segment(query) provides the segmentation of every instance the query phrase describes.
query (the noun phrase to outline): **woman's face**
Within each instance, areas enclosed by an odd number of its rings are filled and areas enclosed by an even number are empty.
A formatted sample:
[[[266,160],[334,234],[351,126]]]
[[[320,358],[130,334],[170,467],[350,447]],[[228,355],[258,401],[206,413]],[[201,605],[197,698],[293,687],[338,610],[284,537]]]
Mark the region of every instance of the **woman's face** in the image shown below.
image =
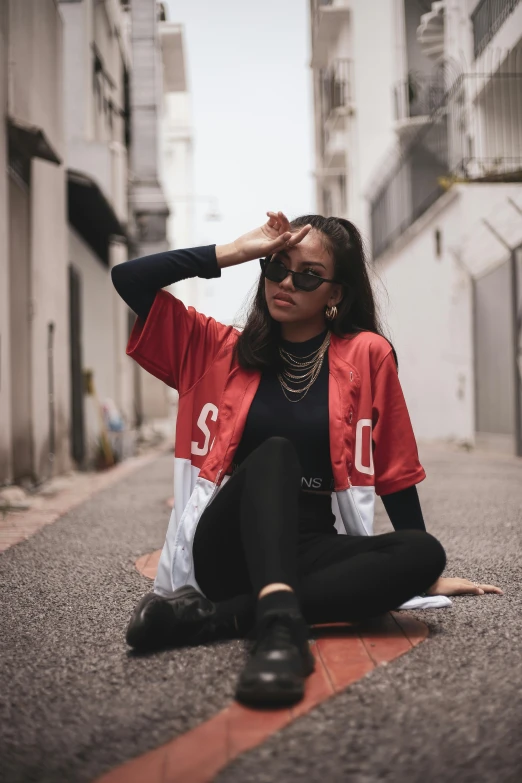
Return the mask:
[[[323,282],[316,290],[309,292],[296,289],[293,285],[292,278],[289,274],[281,283],[273,282],[265,278],[265,294],[268,308],[271,316],[280,323],[294,323],[310,321],[316,321],[319,326],[323,327],[325,307],[340,303],[342,296],[342,285]],[[334,278],[334,261],[330,251],[325,248],[324,240],[318,231],[312,229],[299,244],[287,250],[279,251],[271,260],[278,259],[288,270],[313,273],[329,279]],[[291,299],[290,303],[277,299],[280,295]]]

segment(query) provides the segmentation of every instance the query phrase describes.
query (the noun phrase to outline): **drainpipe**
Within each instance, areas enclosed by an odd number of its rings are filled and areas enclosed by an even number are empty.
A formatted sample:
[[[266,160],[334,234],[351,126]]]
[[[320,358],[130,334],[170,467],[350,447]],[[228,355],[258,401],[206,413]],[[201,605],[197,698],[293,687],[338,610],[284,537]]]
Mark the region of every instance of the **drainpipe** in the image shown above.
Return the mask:
[[[48,344],[47,348],[48,360],[48,398],[49,422],[48,445],[49,477],[52,477],[54,473],[55,449],[55,409],[54,386],[54,336],[55,326],[54,322],[48,322]]]

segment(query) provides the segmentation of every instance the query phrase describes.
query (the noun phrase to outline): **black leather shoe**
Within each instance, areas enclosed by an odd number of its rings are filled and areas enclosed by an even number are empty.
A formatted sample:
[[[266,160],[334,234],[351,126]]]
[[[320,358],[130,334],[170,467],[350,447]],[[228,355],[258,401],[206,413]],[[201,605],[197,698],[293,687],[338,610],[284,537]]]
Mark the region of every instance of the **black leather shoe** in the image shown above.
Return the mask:
[[[281,706],[295,703],[303,699],[305,678],[311,674],[315,667],[315,662],[308,643],[308,628],[302,617],[295,617],[289,614],[275,614],[265,617],[257,630],[257,639],[252,648],[250,658],[240,676],[236,690],[236,699],[245,704],[255,706]]]
[[[168,599],[153,593],[147,593],[138,603],[131,617],[126,633],[126,640],[128,645],[139,651],[149,651],[174,646],[196,643],[215,615],[215,605],[192,586],[187,585],[177,589]]]

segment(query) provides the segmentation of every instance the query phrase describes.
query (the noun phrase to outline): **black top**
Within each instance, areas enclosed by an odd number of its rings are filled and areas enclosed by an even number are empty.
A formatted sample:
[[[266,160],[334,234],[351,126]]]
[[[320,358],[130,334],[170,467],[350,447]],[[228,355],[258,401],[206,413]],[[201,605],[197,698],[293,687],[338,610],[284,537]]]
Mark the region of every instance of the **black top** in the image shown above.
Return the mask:
[[[301,488],[309,490],[333,491],[334,485],[331,465],[328,411],[328,352],[326,352],[318,377],[303,399],[292,403],[285,397],[275,371],[264,371],[257,391],[249,411],[242,438],[234,456],[233,469],[267,438],[267,432],[272,436],[281,436],[290,440],[296,449],[302,469]],[[326,335],[326,330],[306,342],[297,343],[281,340],[282,347],[297,356],[306,356],[319,348]],[[293,400],[300,396],[287,391],[288,396]]]
[[[208,279],[221,276],[221,270],[217,263],[215,245],[163,252],[127,261],[112,268],[111,275],[113,283],[118,293],[132,310],[145,320],[151,308],[158,290],[187,278],[199,277]]]
[[[304,484],[312,482],[312,490],[320,488],[313,485],[314,479],[320,480],[322,489],[332,487],[332,476],[329,458],[328,401],[328,363],[326,355],[321,372],[305,398],[298,403],[290,403],[285,398],[275,374],[263,373],[259,388],[248,415],[244,434],[235,456],[236,465],[258,444],[261,436],[285,434],[295,445],[302,464]],[[145,321],[159,289],[191,277],[215,278],[221,276],[221,270],[217,263],[215,245],[169,251],[128,261],[111,268],[112,282],[119,294],[131,309]],[[412,487],[381,497],[394,529],[426,529],[416,487]],[[303,354],[310,353],[322,343],[323,333],[302,344],[282,342],[296,356],[302,348]],[[271,415],[276,409],[278,415]],[[304,423],[306,419],[306,438]]]

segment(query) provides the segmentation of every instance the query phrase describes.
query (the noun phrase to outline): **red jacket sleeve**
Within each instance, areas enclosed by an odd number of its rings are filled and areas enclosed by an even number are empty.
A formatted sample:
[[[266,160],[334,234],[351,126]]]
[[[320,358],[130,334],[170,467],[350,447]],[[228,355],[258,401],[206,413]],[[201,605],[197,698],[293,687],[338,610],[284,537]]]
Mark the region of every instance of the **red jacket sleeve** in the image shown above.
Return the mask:
[[[423,480],[426,474],[419,460],[417,446],[405,400],[399,380],[397,368],[391,351],[383,360],[377,371],[374,379],[372,415],[373,435],[373,457],[375,473],[375,487],[378,495],[384,495],[396,492],[416,484]]]
[[[159,290],[146,320],[138,317],[131,332],[126,351],[140,366],[182,394],[192,387],[204,374],[234,331],[233,327],[226,326],[198,312],[192,307],[187,307],[167,291]]]

